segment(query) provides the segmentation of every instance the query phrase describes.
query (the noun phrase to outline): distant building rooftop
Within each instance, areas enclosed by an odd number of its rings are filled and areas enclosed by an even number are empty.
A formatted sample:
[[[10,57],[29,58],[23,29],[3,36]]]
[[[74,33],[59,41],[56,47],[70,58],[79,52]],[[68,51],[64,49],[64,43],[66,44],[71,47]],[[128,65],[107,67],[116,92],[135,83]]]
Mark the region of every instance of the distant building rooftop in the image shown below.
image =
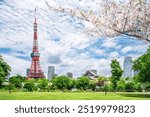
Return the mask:
[[[98,78],[97,71],[95,70],[89,70],[85,72],[84,76],[86,76],[90,78],[90,79],[94,79]]]

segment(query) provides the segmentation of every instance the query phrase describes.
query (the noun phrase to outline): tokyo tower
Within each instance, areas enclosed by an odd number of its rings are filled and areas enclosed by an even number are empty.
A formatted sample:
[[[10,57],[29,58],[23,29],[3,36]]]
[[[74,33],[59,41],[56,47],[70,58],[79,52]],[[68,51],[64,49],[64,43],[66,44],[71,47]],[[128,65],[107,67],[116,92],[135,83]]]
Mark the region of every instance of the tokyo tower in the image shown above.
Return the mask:
[[[32,60],[30,70],[26,79],[29,80],[27,79],[35,78],[33,79],[40,78],[45,78],[44,73],[41,69],[40,62],[40,54],[38,50],[38,43],[37,32],[37,28],[36,13],[36,8],[35,11],[35,16],[34,27],[33,32],[34,30],[33,43],[33,47],[31,55]]]

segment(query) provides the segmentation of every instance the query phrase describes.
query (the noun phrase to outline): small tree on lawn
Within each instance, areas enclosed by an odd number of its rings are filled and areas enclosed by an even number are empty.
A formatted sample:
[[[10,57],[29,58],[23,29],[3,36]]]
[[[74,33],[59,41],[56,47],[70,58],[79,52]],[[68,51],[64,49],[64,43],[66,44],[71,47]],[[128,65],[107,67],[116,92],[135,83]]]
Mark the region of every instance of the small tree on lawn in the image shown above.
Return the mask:
[[[77,84],[76,85],[77,89],[86,90],[90,87],[90,81],[88,77],[83,76],[81,77],[77,80]]]
[[[34,88],[34,81],[30,80],[29,80],[25,83],[24,87],[27,91],[32,92]]]
[[[13,76],[9,78],[9,82],[13,84],[14,84],[15,87],[19,89],[20,88],[22,87],[22,82],[26,81],[25,80],[25,77],[24,77],[20,75],[15,75],[17,76]]]
[[[71,84],[71,79],[65,76],[59,76],[57,77],[53,79],[52,78],[52,83],[53,87],[57,87],[57,89],[63,90],[68,89],[69,91]]]
[[[48,86],[48,80],[44,78],[45,79],[39,79],[38,84],[39,82],[38,86],[41,90],[45,91]]]
[[[115,59],[111,61],[111,74],[112,72],[111,81],[112,82],[114,87],[113,86],[114,90],[114,94],[116,92],[117,84],[117,83],[120,79],[122,75],[123,71],[120,66],[119,62]]]

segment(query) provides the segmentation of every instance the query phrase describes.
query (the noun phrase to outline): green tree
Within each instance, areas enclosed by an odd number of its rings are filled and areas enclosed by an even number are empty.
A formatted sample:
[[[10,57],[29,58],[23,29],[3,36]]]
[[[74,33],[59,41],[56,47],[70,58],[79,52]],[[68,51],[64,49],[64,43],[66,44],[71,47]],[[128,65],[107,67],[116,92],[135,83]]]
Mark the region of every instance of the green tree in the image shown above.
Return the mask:
[[[150,82],[150,46],[147,50],[147,52],[143,55],[141,56],[133,62],[133,69],[139,72],[138,75],[138,77],[137,77],[139,81],[145,83],[146,82]]]
[[[4,78],[0,77],[0,88],[4,87],[3,86],[2,83],[4,82]]]
[[[34,81],[32,80],[28,80],[28,82],[27,80],[24,86],[24,87],[27,91],[32,92],[34,88]]]
[[[75,79],[71,79],[71,82],[70,89],[76,88],[76,86],[77,80]]]
[[[6,86],[6,90],[7,88],[9,90],[9,94],[11,94],[12,90],[15,88],[14,84],[10,83]]]
[[[4,77],[4,78],[10,74],[11,70],[10,66],[7,64],[8,63],[4,61],[1,55],[0,56],[0,77]]]
[[[22,85],[21,83],[25,81],[25,77],[24,77],[20,75],[16,75],[18,76],[13,76],[9,78],[9,82],[13,84],[14,84],[15,87],[19,89],[20,87],[21,89]]]
[[[65,76],[59,76],[57,77],[56,77],[52,79],[52,83],[53,87],[57,87],[57,89],[64,90],[66,89],[70,89],[71,83],[71,79]]]
[[[117,91],[124,91],[125,89],[125,85],[126,83],[124,79],[122,77],[117,83]]]
[[[113,86],[114,92],[116,92],[117,84],[117,83],[120,79],[122,75],[123,71],[120,66],[119,62],[115,59],[111,61],[111,66],[110,64],[111,68],[111,74],[112,72],[111,81],[112,82],[114,87]]]
[[[97,85],[100,86],[104,86],[105,84],[105,80],[107,79],[103,76],[99,76],[98,78]]]
[[[93,91],[97,90],[96,89],[97,83],[97,79],[93,80],[91,80],[90,83],[90,87],[89,88]]]
[[[132,82],[127,82],[125,86],[125,91],[127,92],[131,92],[135,91],[135,84]]]
[[[45,91],[48,86],[48,80],[45,78],[41,79],[39,79],[38,82],[39,83],[38,86],[41,90]]]
[[[86,90],[90,87],[90,81],[88,77],[83,76],[81,77],[77,80],[77,84],[76,85],[77,89]]]
[[[6,63],[0,54],[0,89],[2,86],[2,82],[6,79],[4,78],[10,74],[11,70],[10,66],[7,64],[7,61]]]

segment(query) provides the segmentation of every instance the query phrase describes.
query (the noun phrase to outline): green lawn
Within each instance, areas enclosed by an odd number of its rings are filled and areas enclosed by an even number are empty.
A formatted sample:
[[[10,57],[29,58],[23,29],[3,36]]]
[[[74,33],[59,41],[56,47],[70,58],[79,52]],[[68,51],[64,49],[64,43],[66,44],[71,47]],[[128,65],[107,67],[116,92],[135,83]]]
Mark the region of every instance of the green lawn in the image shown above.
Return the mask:
[[[139,92],[125,93],[117,93],[115,94],[111,92],[110,94],[110,92],[106,95],[105,96],[103,92],[73,92],[69,93],[57,92],[12,92],[12,94],[9,94],[9,93],[5,91],[3,92],[4,91],[0,92],[0,100],[150,100],[150,93],[143,93]]]

